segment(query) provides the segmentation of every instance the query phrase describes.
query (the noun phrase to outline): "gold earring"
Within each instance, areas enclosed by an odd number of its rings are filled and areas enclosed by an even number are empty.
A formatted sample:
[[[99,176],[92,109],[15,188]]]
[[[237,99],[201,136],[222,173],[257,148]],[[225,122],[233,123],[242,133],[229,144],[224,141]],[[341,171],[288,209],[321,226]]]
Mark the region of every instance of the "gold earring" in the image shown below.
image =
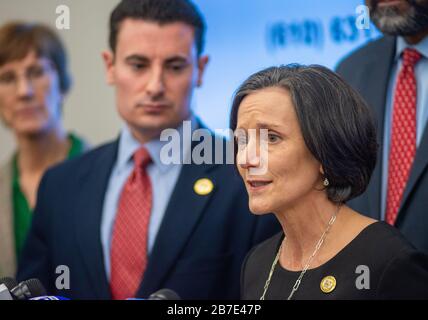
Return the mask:
[[[326,177],[323,181],[323,185],[326,187],[330,186],[329,185],[329,181]]]

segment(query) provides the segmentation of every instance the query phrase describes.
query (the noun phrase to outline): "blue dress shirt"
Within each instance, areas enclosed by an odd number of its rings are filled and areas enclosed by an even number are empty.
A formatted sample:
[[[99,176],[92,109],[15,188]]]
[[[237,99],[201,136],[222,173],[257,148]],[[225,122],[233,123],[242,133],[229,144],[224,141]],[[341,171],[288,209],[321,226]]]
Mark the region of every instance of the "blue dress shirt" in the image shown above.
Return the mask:
[[[134,166],[132,158],[133,154],[142,146],[133,136],[129,128],[126,125],[122,130],[119,138],[118,155],[110,176],[104,200],[101,224],[101,241],[103,250],[105,270],[109,281],[110,279],[111,269],[110,258],[112,234],[120,196],[127,179],[133,170]],[[178,179],[181,170],[182,164],[175,161],[171,164],[166,164],[161,161],[160,154],[162,148],[168,143],[168,147],[173,146],[177,140],[166,141],[162,141],[158,138],[149,142],[144,145],[147,149],[151,157],[152,161],[147,167],[147,171],[151,181],[153,194],[151,216],[150,216],[148,240],[148,254],[150,254],[172,193]],[[179,150],[183,152],[183,157],[186,157],[191,151],[188,146],[180,141]],[[191,119],[191,130],[194,131],[197,125],[197,119],[192,115]],[[182,138],[183,130],[183,125],[177,128],[178,133]]]

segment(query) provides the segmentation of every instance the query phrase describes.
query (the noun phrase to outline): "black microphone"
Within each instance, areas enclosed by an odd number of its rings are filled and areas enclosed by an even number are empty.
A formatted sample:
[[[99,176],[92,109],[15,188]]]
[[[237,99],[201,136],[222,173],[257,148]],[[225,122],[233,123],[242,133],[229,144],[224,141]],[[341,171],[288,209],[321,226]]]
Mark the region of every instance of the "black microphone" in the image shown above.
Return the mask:
[[[19,284],[17,282],[15,279],[8,277],[2,277],[4,278],[0,278],[0,300],[14,300],[14,296],[11,293],[12,288]]]
[[[168,289],[161,289],[154,293],[149,296],[148,300],[181,300],[181,299],[177,293],[172,290]]]
[[[16,286],[10,290],[15,299],[20,300],[27,300],[34,297],[44,296],[46,295],[46,291],[40,280],[36,279],[30,279],[20,283]]]
[[[9,292],[13,288],[18,285],[18,283],[14,278],[8,277],[2,277],[4,278],[0,278],[0,285],[3,284],[9,289]]]

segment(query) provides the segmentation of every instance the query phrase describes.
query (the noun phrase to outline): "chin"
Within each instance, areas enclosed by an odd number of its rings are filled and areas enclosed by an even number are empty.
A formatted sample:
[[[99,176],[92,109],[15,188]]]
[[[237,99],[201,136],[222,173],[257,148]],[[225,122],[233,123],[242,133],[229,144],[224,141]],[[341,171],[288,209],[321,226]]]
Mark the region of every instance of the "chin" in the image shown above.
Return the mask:
[[[256,215],[262,215],[267,214],[272,212],[271,207],[266,204],[268,203],[257,203],[250,201],[249,204],[249,208],[252,213]]]
[[[145,115],[140,115],[128,120],[139,128],[155,130],[156,129],[161,129],[161,130],[169,128],[173,128],[177,127],[177,119],[172,119],[164,114],[143,114]]]
[[[37,136],[47,131],[47,127],[48,126],[37,123],[32,124],[28,123],[29,124],[21,125],[13,130],[16,134],[30,136]]]

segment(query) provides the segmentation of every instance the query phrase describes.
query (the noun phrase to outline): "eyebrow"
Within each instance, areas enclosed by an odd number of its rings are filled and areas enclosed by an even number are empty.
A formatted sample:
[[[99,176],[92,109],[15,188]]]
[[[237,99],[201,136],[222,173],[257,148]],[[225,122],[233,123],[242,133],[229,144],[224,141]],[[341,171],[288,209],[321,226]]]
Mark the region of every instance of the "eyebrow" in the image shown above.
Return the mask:
[[[141,55],[138,55],[134,54],[134,55],[129,56],[125,58],[125,61],[129,62],[132,61],[138,60],[139,61],[148,61],[150,60],[146,57]]]
[[[256,129],[278,129],[278,133],[282,132],[284,132],[280,130],[284,128],[284,125],[270,124],[263,122],[257,122],[256,125]],[[242,126],[235,128],[234,134],[236,137],[236,131],[239,130],[245,130]]]
[[[136,54],[134,54],[125,58],[126,63],[127,62],[136,61],[144,62],[148,62],[151,60],[145,56]],[[188,59],[185,57],[177,55],[178,56],[169,57],[171,58],[166,59],[164,63],[169,64],[167,63],[180,62],[188,62]]]
[[[283,128],[283,125],[281,125],[270,123],[260,122],[256,122],[256,127],[259,128],[263,129],[264,128]]]
[[[42,68],[44,67],[43,63],[37,62],[35,62],[25,67],[25,71],[27,71],[32,69],[41,67]],[[1,70],[3,67],[1,68],[0,69],[0,74],[2,75],[10,73],[16,73],[14,68],[12,67],[5,67],[4,66],[4,70]]]

